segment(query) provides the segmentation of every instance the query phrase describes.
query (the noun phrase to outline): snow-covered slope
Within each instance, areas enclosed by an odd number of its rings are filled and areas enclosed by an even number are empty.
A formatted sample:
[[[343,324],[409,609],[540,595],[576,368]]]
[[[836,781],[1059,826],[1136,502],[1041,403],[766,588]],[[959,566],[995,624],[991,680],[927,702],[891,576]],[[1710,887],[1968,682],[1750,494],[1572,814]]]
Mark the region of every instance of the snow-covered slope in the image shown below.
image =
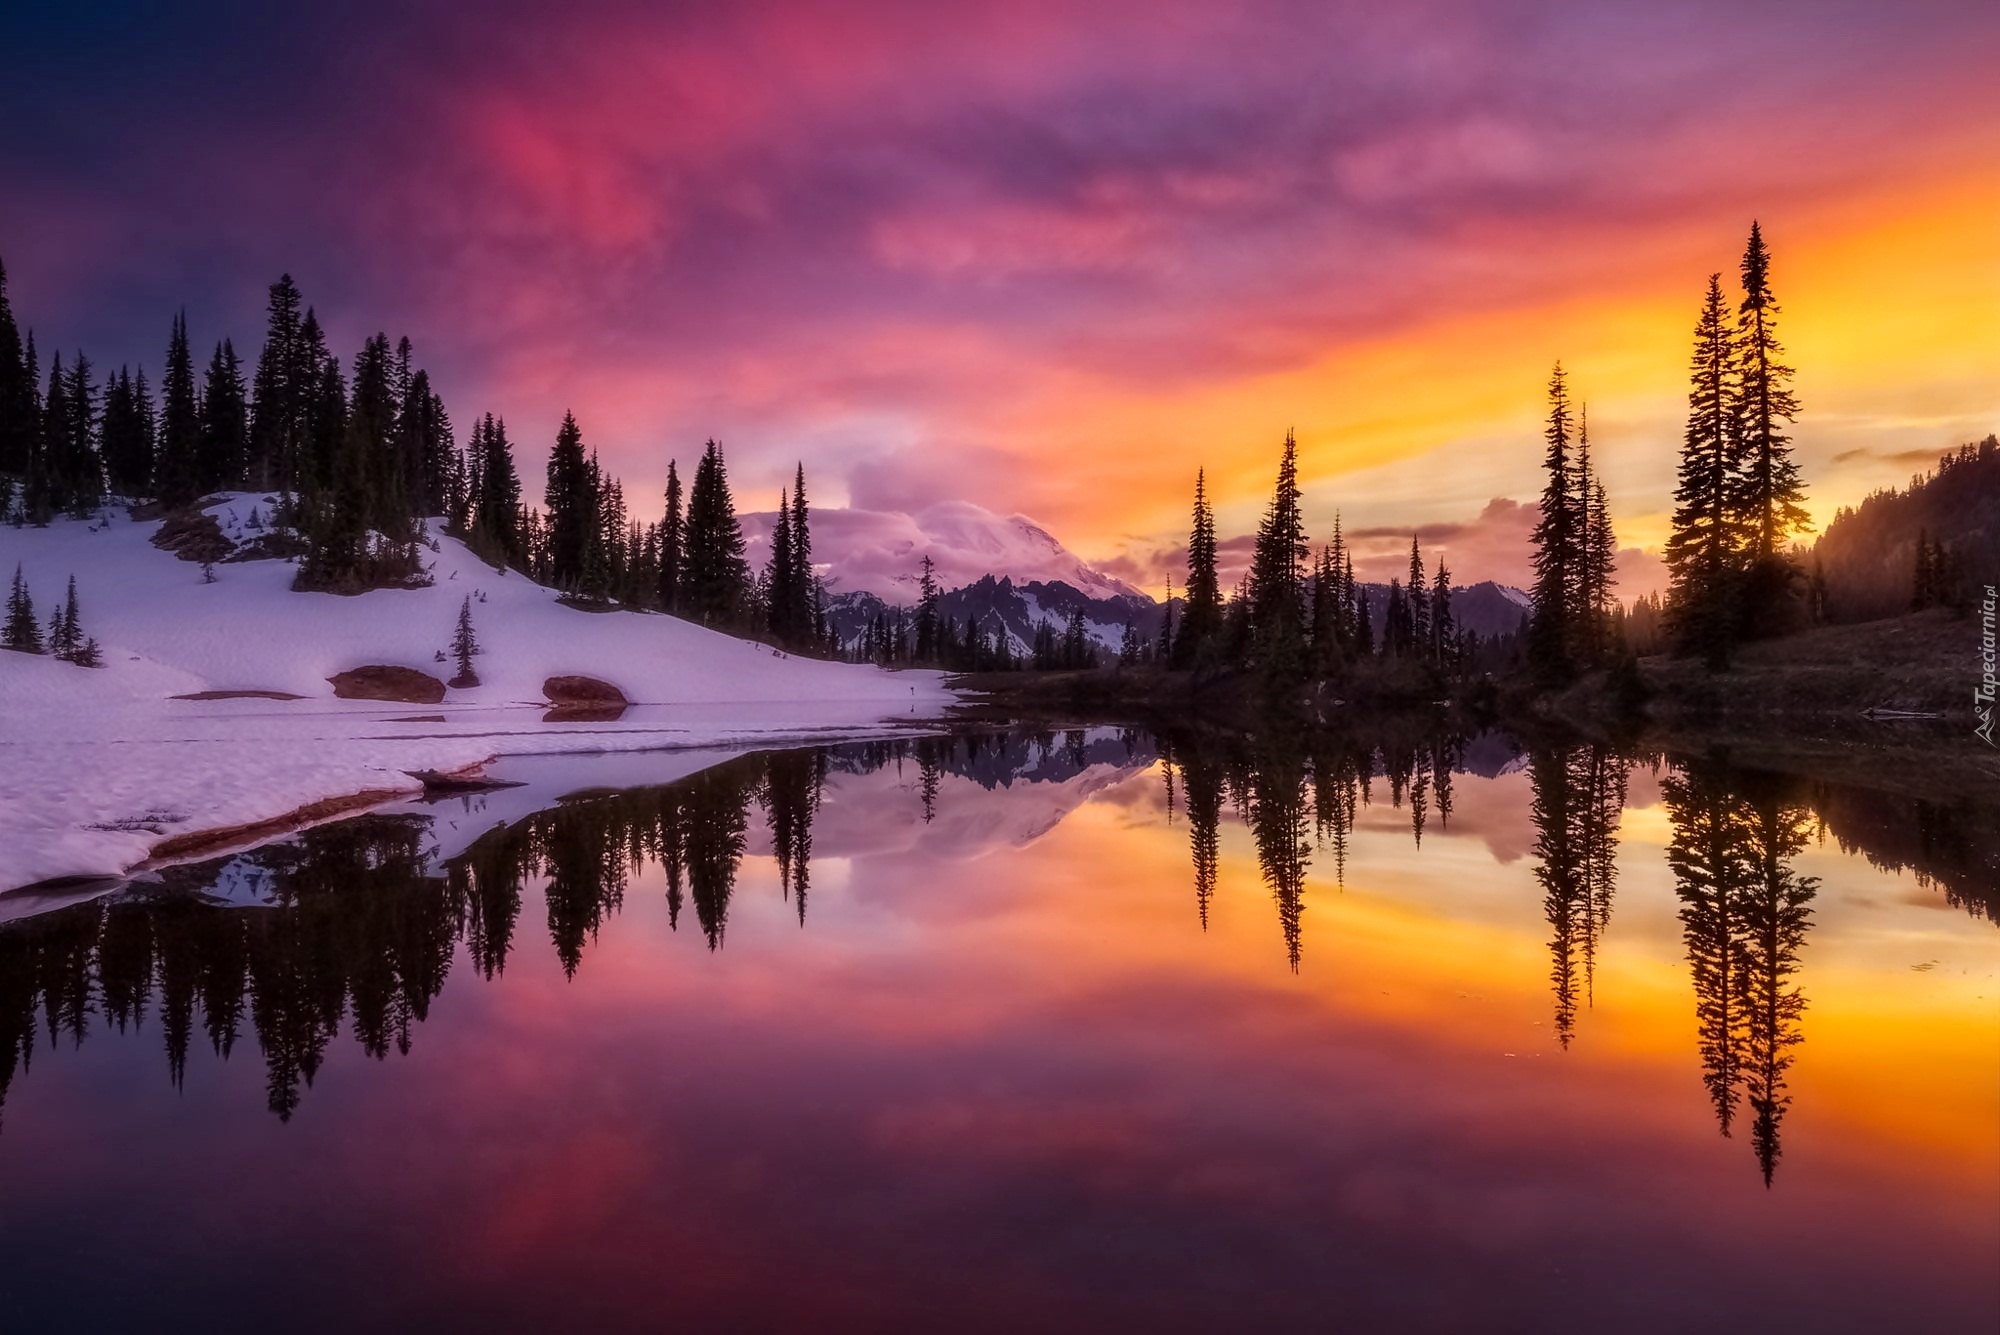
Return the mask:
[[[456,770],[498,754],[645,749],[866,731],[932,714],[950,698],[938,673],[898,673],[798,658],[661,615],[575,611],[517,573],[497,573],[453,539],[437,538],[432,587],[344,596],[292,593],[293,566],[273,560],[218,564],[211,584],[198,567],[151,546],[155,526],[112,511],[95,522],[60,520],[44,529],[0,527],[0,581],[21,565],[44,623],[76,576],[82,629],[102,645],[105,667],[85,670],[42,657],[0,652],[0,889],[57,876],[116,873],[142,860],[166,838],[275,820],[307,804],[364,791],[412,791],[408,770]],[[390,705],[332,699],[327,677],[372,663],[412,667],[449,679],[451,666],[436,661],[467,595],[483,650],[475,664],[483,685],[450,693],[441,705]],[[641,706],[611,723],[565,724],[541,721],[542,681],[556,674],[582,674],[610,681]],[[172,701],[172,696],[219,690],[285,691],[305,700]],[[235,495],[210,508],[227,530],[243,523],[262,498]]]

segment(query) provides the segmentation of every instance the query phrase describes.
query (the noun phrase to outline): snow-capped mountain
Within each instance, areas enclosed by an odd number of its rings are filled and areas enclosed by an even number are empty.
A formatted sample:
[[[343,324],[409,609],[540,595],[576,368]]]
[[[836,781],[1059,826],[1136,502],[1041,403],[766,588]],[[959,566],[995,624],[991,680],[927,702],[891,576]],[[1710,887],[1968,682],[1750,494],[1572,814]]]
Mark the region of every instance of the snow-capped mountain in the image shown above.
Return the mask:
[[[988,575],[1008,577],[1019,583],[1061,583],[1093,599],[1141,596],[1136,589],[1086,563],[1038,523],[1024,515],[1002,515],[970,502],[949,500],[912,512],[838,508],[816,509],[810,517],[814,559],[829,589],[844,593],[868,593],[891,604],[912,604],[922,558],[930,556],[939,585],[950,590],[971,584]],[[774,512],[742,515],[748,558],[754,570],[765,564]]]

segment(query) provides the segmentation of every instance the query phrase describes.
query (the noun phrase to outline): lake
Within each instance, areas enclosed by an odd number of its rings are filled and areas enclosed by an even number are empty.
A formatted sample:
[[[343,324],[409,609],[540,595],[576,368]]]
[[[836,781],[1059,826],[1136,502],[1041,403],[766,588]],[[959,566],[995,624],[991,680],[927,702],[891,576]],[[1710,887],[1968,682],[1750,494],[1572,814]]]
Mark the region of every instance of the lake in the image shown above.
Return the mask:
[[[493,772],[522,786],[396,806],[30,915],[0,925],[0,1324],[8,1331],[446,1329],[1991,1331],[2000,1325],[2000,813],[1989,801],[1919,802],[1725,763],[1411,730],[1250,739],[1099,729],[983,732],[731,756],[695,753],[506,760]]]

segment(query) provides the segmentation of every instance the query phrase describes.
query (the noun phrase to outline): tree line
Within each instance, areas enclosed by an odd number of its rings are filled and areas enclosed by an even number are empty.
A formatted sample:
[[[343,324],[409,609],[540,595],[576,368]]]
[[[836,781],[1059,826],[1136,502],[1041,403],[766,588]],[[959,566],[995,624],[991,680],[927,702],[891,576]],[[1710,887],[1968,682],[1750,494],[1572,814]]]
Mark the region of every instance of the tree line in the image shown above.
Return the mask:
[[[814,569],[804,465],[780,499],[769,561],[751,572],[720,445],[707,441],[684,495],[677,463],[670,461],[662,518],[644,523],[629,512],[621,481],[604,471],[573,414],[565,414],[551,448],[541,509],[527,505],[506,422],[490,412],[475,418],[461,448],[451,416],[409,341],[376,333],[345,367],[290,274],[269,286],[264,341],[248,379],[232,339],[221,338],[199,377],[184,312],[172,321],[157,394],[144,368],[123,367],[99,383],[93,362],[81,352],[51,356],[45,392],[32,330],[24,338],[12,311],[0,265],[0,517],[40,526],[59,515],[87,517],[113,495],[179,510],[221,490],[271,491],[277,498],[264,551],[296,559],[298,589],[345,592],[422,582],[426,521],[437,520],[494,565],[514,568],[582,603],[663,611],[805,652],[828,652],[824,591]]]

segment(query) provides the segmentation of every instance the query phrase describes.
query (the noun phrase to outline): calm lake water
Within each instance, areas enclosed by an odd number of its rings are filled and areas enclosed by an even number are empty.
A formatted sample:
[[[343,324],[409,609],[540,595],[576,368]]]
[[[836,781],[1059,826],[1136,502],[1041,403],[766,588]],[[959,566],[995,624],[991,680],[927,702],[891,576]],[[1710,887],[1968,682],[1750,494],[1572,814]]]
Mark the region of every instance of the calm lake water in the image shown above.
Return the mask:
[[[0,1330],[332,1329],[1994,1331],[2000,1313],[2000,809],[1915,803],[1823,784],[1580,746],[1527,753],[1501,735],[1221,742],[1098,729],[859,744],[738,757],[638,756],[510,762],[525,787],[392,809],[0,926]]]

